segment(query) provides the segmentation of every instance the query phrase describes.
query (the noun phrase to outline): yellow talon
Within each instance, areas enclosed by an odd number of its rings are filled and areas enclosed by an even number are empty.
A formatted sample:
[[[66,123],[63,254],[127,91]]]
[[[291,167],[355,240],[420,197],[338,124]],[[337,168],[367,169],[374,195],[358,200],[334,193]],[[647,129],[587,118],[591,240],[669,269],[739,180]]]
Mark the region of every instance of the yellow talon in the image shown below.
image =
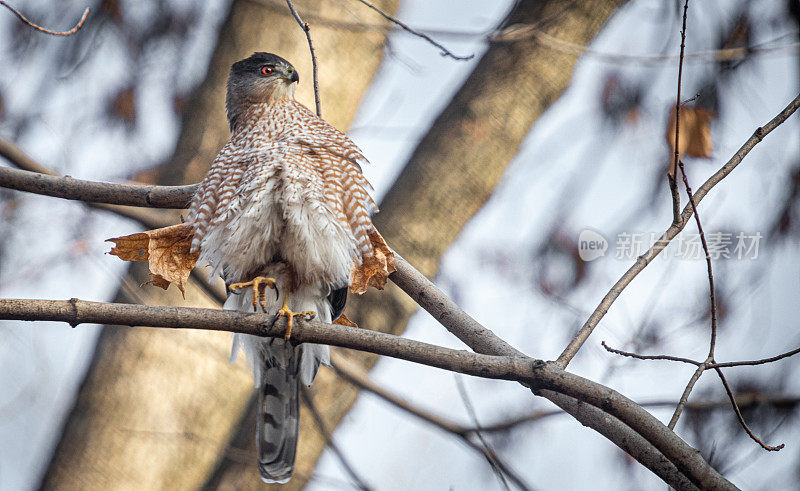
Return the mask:
[[[229,289],[235,293],[238,289],[252,287],[253,291],[253,305],[254,311],[257,310],[258,305],[261,305],[262,310],[266,310],[266,305],[265,292],[267,287],[268,287],[277,291],[275,278],[259,276],[248,282],[236,283],[230,285]]]
[[[286,295],[283,304],[282,308],[278,311],[277,315],[287,317],[287,328],[284,337],[285,341],[290,339],[293,323],[293,318],[297,316],[307,316],[310,320],[316,316],[316,312],[311,311],[293,312],[289,309],[288,304],[288,295]]]

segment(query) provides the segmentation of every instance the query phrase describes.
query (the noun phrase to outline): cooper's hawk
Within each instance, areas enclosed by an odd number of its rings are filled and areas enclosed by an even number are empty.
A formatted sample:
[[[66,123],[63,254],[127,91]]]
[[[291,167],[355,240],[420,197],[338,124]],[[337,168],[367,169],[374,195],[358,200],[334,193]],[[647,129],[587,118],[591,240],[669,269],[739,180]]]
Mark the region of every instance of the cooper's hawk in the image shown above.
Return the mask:
[[[256,309],[289,317],[286,340],[236,334],[233,342],[232,361],[241,346],[252,368],[259,395],[256,438],[260,473],[266,482],[287,482],[291,476],[298,436],[298,383],[310,385],[320,364],[329,362],[328,346],[304,344],[295,348],[288,340],[294,315],[315,315],[319,321],[330,322],[338,317],[344,308],[351,269],[374,252],[368,234],[374,229],[369,216],[377,210],[359,165],[367,160],[353,142],[293,98],[299,75],[291,64],[274,54],[257,53],[232,65],[225,104],[232,137],[222,149],[194,197],[189,212],[189,222],[196,229],[191,249],[201,251],[200,262],[210,264],[232,290],[223,308],[244,311]]]

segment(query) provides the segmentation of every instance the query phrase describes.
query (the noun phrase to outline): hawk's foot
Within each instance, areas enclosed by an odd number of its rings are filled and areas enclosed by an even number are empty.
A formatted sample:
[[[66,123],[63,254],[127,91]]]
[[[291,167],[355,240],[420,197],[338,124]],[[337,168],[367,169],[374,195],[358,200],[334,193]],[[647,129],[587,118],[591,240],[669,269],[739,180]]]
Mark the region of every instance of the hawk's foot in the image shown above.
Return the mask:
[[[284,337],[285,341],[290,339],[293,323],[293,318],[299,316],[306,316],[307,320],[311,320],[316,316],[316,312],[310,311],[294,312],[289,309],[288,304],[288,299],[285,299],[282,308],[278,311],[277,316],[282,316],[287,317],[287,328]]]
[[[262,276],[258,276],[249,282],[235,283],[230,285],[230,290],[235,293],[239,289],[251,287],[253,290],[253,307],[255,312],[258,306],[261,306],[262,310],[266,310],[266,304],[265,293],[267,287],[276,290],[276,299],[278,294],[275,280],[276,279]]]

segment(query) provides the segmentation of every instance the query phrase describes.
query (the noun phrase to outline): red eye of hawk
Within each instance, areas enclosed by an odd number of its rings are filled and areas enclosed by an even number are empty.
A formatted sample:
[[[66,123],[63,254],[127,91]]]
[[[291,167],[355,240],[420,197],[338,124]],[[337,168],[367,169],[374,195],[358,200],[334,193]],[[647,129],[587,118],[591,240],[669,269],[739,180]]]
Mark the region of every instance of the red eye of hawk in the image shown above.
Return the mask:
[[[273,68],[269,66],[263,66],[262,68],[261,66],[260,72],[263,76],[267,76],[273,73]]]

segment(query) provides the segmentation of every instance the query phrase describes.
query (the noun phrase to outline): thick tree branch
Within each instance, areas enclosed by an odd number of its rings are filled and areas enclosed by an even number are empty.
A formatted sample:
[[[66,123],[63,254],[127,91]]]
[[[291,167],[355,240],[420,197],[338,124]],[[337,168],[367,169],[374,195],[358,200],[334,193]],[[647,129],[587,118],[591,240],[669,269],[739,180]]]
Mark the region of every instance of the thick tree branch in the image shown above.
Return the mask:
[[[669,460],[669,464],[661,459],[661,467],[647,465],[669,484],[686,490],[686,478],[695,486],[708,489],[736,489],[733,485],[712,468],[699,454],[648,412],[618,392],[579,376],[563,371],[554,364],[521,356],[494,356],[446,348],[387,334],[352,327],[300,320],[295,322],[291,338],[298,343],[308,342],[326,344],[360,350],[479,377],[522,382],[563,407],[569,407],[575,399],[619,420],[639,435]],[[99,323],[113,325],[162,327],[228,331],[272,337],[283,336],[286,320],[265,314],[193,308],[166,307],[90,302],[73,299],[69,301],[5,299],[0,301],[0,319],[62,321],[74,326],[83,323]],[[620,445],[636,457],[641,450],[630,440]],[[572,414],[578,412],[575,408],[565,409]],[[674,468],[678,468],[683,476],[674,473]]]
[[[173,216],[166,216],[170,212],[150,208],[146,209],[118,204],[99,203],[81,200],[88,206],[94,208],[112,212],[123,217],[135,220],[148,228],[158,228],[173,224],[177,219]],[[61,177],[58,173],[40,164],[28,156],[18,146],[0,139],[0,155],[16,168],[35,173]],[[24,185],[35,189],[30,192],[36,193],[38,188],[35,177],[31,177],[32,181]],[[0,186],[3,186],[4,179],[0,179]],[[187,206],[179,206],[184,209]],[[24,174],[18,176],[29,176]]]
[[[107,183],[82,180],[66,176],[56,176],[16,169],[0,167],[0,187],[78,201],[155,208],[184,209],[197,189],[197,185],[179,186],[163,186]]]

